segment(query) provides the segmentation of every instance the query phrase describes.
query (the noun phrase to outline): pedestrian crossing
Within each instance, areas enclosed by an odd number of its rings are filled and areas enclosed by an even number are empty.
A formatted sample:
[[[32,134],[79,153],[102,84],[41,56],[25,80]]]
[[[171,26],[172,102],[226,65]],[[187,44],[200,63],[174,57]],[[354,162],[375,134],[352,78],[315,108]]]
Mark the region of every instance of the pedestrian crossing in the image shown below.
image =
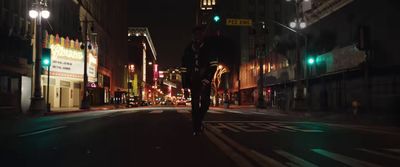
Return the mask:
[[[390,153],[389,151],[394,149],[374,149],[358,148],[347,150],[337,151],[333,151],[326,149],[316,148],[294,153],[280,149],[269,151],[264,151],[263,153],[251,150],[252,155],[246,155],[255,161],[258,157],[263,160],[262,163],[259,163],[259,166],[266,167],[271,165],[275,166],[290,167],[313,167],[336,166],[364,167],[381,167],[392,166],[394,167],[399,166],[400,161],[399,156],[400,156],[399,152],[395,153]]]
[[[180,110],[154,110],[144,111],[150,114],[158,114],[173,113],[175,112],[181,114],[189,114],[192,112],[189,110],[184,110],[178,109]],[[226,112],[220,111],[209,110],[208,113],[215,114],[226,114]]]
[[[251,115],[260,115],[277,116],[281,116],[282,114],[270,112],[267,113],[250,111],[237,111],[231,110],[215,109],[211,109],[207,111],[207,113],[214,114],[232,114]],[[189,109],[160,109],[156,108],[158,109],[147,109],[142,111],[145,112],[152,114],[159,114],[175,112],[181,114],[186,114],[191,113],[191,110]]]

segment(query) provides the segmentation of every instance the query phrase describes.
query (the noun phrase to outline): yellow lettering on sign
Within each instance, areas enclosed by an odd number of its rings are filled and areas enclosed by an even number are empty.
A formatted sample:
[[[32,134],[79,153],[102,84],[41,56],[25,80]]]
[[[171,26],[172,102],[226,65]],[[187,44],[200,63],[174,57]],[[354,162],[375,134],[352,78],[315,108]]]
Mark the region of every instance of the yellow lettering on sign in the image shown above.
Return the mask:
[[[226,25],[231,26],[252,26],[252,20],[250,19],[227,19],[226,21]]]

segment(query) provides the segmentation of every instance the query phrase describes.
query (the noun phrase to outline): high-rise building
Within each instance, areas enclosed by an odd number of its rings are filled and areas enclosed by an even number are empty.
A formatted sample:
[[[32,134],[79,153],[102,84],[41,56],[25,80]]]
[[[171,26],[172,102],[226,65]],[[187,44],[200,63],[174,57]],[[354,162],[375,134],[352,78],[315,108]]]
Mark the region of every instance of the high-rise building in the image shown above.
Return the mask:
[[[144,27],[128,27],[128,59],[127,64],[132,64],[136,67],[133,76],[134,80],[132,77],[127,77],[126,80],[132,81],[133,89],[131,94],[135,96],[139,96],[143,100],[149,100],[153,101],[154,96],[152,92],[157,89],[158,71],[157,57],[157,53],[150,34],[148,28]]]

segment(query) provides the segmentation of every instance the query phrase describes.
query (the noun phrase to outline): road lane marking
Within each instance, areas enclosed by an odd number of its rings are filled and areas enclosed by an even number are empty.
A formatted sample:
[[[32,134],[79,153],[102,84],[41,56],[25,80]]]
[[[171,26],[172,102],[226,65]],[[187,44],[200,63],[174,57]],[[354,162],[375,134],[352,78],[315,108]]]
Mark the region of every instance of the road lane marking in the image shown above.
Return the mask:
[[[286,158],[292,162],[296,163],[296,167],[298,165],[302,167],[318,167],[318,166],[312,163],[305,160],[294,155],[289,153],[282,150],[275,150],[276,153]]]
[[[340,162],[353,167],[382,167],[379,165],[375,164],[360,160],[343,155],[331,152],[321,149],[311,149],[312,151],[316,153],[324,156],[329,158]]]
[[[218,123],[214,125],[207,124],[207,126],[209,126],[213,128],[216,132],[221,133],[222,133],[222,130],[220,129],[224,129],[229,130],[236,133],[239,133],[240,131],[233,128],[229,126],[227,126],[227,124],[222,123]]]
[[[382,152],[375,151],[361,148],[356,149],[358,150],[369,153],[385,157],[393,159],[400,160],[400,156],[398,156],[386,154]]]
[[[243,112],[230,110],[226,110],[216,109],[215,108],[208,111],[220,111],[232,113],[239,114],[245,114]]]
[[[68,126],[57,126],[59,127],[50,128],[46,129],[33,132],[22,134],[17,137],[25,137],[39,134],[47,132],[56,130],[65,128]]]
[[[321,123],[328,126],[332,126],[357,130],[373,133],[380,134],[392,135],[396,136],[400,136],[400,133],[396,132],[392,132],[394,131],[393,128],[384,128],[382,129],[371,126],[371,127],[366,126],[354,125],[345,125],[329,123]]]
[[[209,110],[208,113],[219,114],[225,114],[223,112],[219,111]]]
[[[270,158],[265,159],[261,157],[254,152],[247,148],[241,145],[237,142],[223,134],[219,132],[218,131],[216,128],[206,126],[206,130],[209,129],[210,131],[211,132],[221,139],[226,143],[232,147],[236,149],[241,153],[245,155],[249,158],[256,162],[259,166],[266,167],[274,166],[278,166],[280,167],[280,163],[274,160],[270,161],[269,162]]]
[[[187,110],[177,110],[177,112],[182,114],[183,113],[187,114],[185,113],[191,113]]]
[[[209,139],[216,145],[220,148],[221,151],[225,154],[232,160],[240,167],[253,167],[253,165],[245,158],[232,149],[229,145],[225,144],[222,140],[217,138],[214,134],[205,130],[204,132]]]
[[[230,123],[229,125],[235,128],[244,132],[267,132],[267,130],[263,129],[251,129],[251,126],[246,125],[243,123]]]
[[[391,152],[398,153],[400,154],[400,149],[384,149]]]
[[[158,114],[163,113],[163,110],[155,110],[148,113],[152,114]]]
[[[266,122],[250,121],[244,122],[246,121],[236,121],[228,122],[220,121],[222,122],[205,121],[205,123],[216,128],[219,132],[222,132],[222,129],[230,131],[236,133],[244,132],[247,133],[258,133],[283,132],[289,132],[296,133],[300,132],[307,133],[321,133],[325,131],[313,128],[303,128],[298,126],[300,125],[293,125],[284,123],[272,122]]]
[[[270,166],[279,167],[284,167],[284,165],[277,161],[273,159],[258,152],[254,150],[251,150],[252,153],[263,160],[265,162],[268,164],[272,165]]]

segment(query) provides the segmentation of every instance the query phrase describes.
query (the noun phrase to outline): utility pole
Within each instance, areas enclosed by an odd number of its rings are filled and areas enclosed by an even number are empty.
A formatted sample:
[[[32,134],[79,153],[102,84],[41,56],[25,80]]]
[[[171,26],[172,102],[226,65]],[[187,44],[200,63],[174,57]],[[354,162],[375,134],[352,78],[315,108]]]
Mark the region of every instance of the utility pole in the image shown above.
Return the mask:
[[[264,27],[265,29],[265,24],[264,22],[260,22],[258,16],[258,1],[256,1],[256,6],[255,4],[256,10],[256,23],[255,27],[256,31],[255,43],[256,47],[255,48],[256,52],[256,56],[259,62],[259,70],[258,89],[258,99],[256,104],[257,108],[266,108],[263,91],[264,93],[264,76],[263,72],[265,51],[265,35],[263,29]]]
[[[81,103],[80,109],[89,109],[90,107],[88,99],[88,87],[87,89],[88,82],[87,65],[87,61],[88,37],[87,39],[88,24],[89,22],[85,16],[85,20],[83,22],[83,38],[84,56],[84,67],[83,84],[83,97]]]

